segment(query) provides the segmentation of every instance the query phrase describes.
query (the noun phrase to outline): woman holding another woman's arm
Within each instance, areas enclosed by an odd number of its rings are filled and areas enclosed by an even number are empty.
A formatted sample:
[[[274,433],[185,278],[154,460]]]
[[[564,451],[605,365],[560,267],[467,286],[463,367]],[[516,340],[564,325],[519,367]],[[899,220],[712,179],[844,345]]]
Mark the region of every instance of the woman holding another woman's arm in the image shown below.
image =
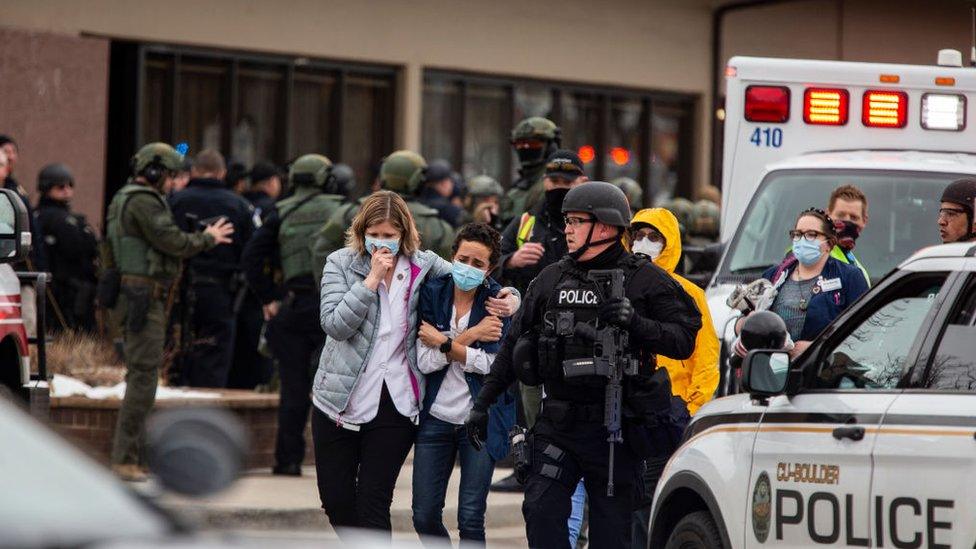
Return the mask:
[[[414,454],[413,485],[413,519],[415,528],[422,539],[433,538],[441,543],[448,537],[442,515],[448,483],[456,460],[460,463],[460,483],[457,521],[462,541],[485,544],[484,522],[488,491],[496,460],[503,458],[508,452],[507,432],[514,423],[514,399],[505,392],[490,410],[489,435],[486,447],[478,451],[469,442],[464,431],[464,422],[488,372],[508,327],[508,319],[501,319],[489,313],[485,304],[502,288],[486,273],[500,258],[500,234],[487,224],[473,223],[460,228],[453,246],[453,266],[452,273],[427,280],[421,290],[419,309],[421,324],[418,345],[418,367],[427,377],[427,387]]]
[[[313,409],[312,425],[320,499],[333,527],[340,531],[353,527],[390,531],[390,509],[395,481],[412,445],[423,400],[424,380],[416,362],[417,306],[420,288],[425,279],[450,274],[452,266],[432,252],[420,250],[420,238],[404,199],[395,193],[381,190],[364,201],[347,234],[346,247],[328,256],[321,284],[320,321],[327,336],[313,385]],[[489,299],[485,308],[497,316],[510,316],[518,306],[518,297],[505,288],[498,299]]]

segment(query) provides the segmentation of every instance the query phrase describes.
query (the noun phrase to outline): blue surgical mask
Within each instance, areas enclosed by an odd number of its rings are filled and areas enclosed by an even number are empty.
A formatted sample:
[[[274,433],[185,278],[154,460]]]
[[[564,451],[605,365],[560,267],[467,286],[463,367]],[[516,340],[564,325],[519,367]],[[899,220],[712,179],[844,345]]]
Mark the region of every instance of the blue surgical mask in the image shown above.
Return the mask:
[[[385,240],[372,238],[368,236],[365,236],[365,249],[372,255],[378,248],[388,248],[394,256],[399,252],[399,239]]]
[[[794,255],[799,262],[806,266],[810,266],[816,263],[820,259],[823,254],[819,241],[810,241],[802,237],[797,240],[794,240],[792,250]]]
[[[452,271],[452,275],[455,285],[463,291],[469,291],[475,288],[485,280],[486,272],[475,267],[463,263],[459,261],[454,261]]]

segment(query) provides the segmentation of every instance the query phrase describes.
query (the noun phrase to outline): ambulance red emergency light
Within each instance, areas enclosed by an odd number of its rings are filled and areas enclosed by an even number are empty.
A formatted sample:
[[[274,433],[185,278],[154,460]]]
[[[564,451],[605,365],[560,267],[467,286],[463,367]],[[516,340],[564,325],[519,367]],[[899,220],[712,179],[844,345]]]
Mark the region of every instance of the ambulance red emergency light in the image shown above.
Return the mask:
[[[940,193],[955,178],[976,175],[976,126],[969,111],[976,101],[976,69],[961,67],[961,54],[954,50],[941,50],[937,66],[741,57],[734,57],[728,62],[723,164],[721,240],[725,251],[706,292],[717,332],[730,342],[732,312],[725,301],[736,285],[758,278],[765,269],[780,262],[789,248],[787,234],[800,210],[813,206],[825,208],[832,189],[844,184],[856,184],[868,196],[870,220],[853,251],[875,282],[918,249],[940,242],[936,222]]]

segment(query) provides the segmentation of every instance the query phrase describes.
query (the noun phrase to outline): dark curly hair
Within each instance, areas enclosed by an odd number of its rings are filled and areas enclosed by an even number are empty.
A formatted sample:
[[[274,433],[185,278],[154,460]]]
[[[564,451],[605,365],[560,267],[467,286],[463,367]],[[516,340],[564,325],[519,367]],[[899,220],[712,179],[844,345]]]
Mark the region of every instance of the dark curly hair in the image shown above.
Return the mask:
[[[488,224],[482,223],[470,223],[461,227],[458,231],[452,247],[452,256],[457,253],[459,246],[462,241],[470,241],[479,243],[485,245],[490,251],[489,264],[493,266],[497,263],[500,258],[501,236],[499,232]]]
[[[829,242],[836,243],[837,237],[834,222],[824,210],[816,207],[810,207],[800,213],[797,217],[796,222],[798,222],[801,218],[809,216],[817,218],[822,223],[822,231]]]

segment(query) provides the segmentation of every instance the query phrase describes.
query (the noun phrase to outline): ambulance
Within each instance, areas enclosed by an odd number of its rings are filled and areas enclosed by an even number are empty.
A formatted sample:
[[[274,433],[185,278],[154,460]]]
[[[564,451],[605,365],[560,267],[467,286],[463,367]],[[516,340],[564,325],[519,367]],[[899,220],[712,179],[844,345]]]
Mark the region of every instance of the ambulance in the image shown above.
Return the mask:
[[[844,312],[795,360],[780,350],[751,350],[742,363],[742,392],[703,405],[687,428],[683,441],[666,466],[657,485],[651,516],[648,547],[673,549],[806,548],[829,546],[911,548],[976,548],[976,243],[958,243],[929,247],[915,253]]]
[[[959,51],[941,50],[936,66],[741,57],[733,57],[727,65],[721,228],[722,257],[705,293],[716,331],[723,340],[723,365],[732,339],[732,324],[737,315],[725,303],[735,286],[758,278],[765,269],[780,262],[791,245],[787,235],[799,212],[809,207],[827,208],[830,192],[841,184],[854,184],[868,196],[870,219],[853,250],[875,283],[916,250],[940,242],[936,222],[941,192],[953,179],[976,175],[976,122],[969,115],[976,107],[976,69],[962,67]],[[730,393],[728,381],[736,378],[723,368],[723,382],[718,395]]]

